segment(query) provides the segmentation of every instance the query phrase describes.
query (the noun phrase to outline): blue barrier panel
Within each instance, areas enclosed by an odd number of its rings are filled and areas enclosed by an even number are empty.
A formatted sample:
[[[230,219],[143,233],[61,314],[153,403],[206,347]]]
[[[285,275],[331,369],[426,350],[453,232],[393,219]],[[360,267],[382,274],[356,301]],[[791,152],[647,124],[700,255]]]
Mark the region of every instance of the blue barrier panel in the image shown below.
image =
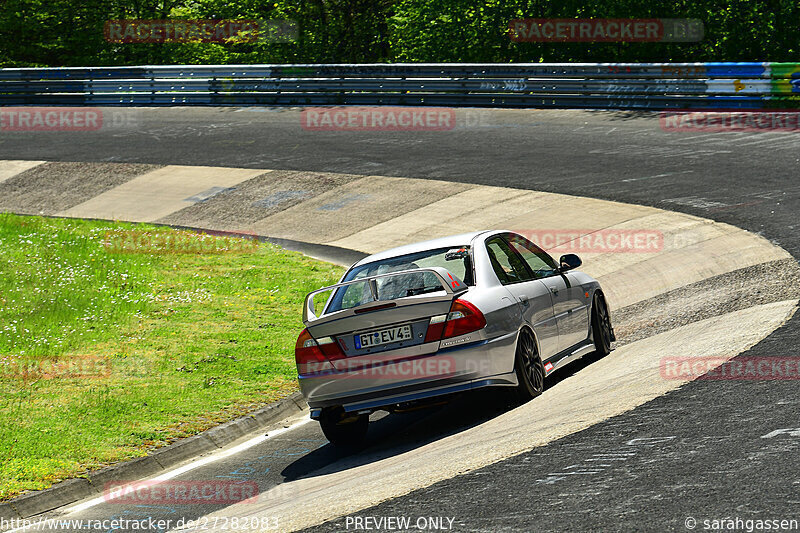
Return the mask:
[[[706,68],[709,78],[753,78],[768,77],[767,70],[765,67],[769,63],[757,63],[744,62],[740,63],[707,63]]]
[[[0,105],[347,105],[418,105],[597,108],[630,109],[679,109],[683,108],[738,109],[797,107],[800,100],[795,95],[800,94],[800,64],[796,63],[574,63],[442,64],[438,63],[279,65],[190,65],[0,69]]]

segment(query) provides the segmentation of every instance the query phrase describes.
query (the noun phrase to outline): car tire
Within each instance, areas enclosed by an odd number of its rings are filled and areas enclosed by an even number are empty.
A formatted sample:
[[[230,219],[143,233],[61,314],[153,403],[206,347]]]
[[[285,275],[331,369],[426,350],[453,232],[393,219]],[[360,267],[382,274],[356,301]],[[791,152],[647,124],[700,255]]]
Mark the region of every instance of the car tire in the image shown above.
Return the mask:
[[[611,350],[611,343],[615,338],[607,305],[604,296],[600,293],[596,292],[593,300],[591,322],[592,331],[595,348],[595,357],[599,359],[609,354]]]
[[[369,416],[365,414],[359,415],[346,416],[344,412],[341,408],[329,408],[323,410],[319,419],[320,425],[323,433],[332,445],[341,448],[356,448],[364,442],[368,428],[369,422]]]
[[[515,395],[517,400],[523,403],[527,402],[540,395],[544,389],[544,381],[545,371],[541,358],[539,354],[534,336],[528,330],[523,330],[520,334],[517,344],[515,359],[515,370],[518,382]]]

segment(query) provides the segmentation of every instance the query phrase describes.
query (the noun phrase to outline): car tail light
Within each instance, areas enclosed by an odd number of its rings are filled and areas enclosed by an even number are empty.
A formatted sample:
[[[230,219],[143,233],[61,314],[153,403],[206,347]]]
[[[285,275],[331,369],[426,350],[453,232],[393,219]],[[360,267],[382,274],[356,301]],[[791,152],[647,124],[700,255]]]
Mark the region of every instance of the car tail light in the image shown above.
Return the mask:
[[[439,315],[431,318],[426,334],[424,342],[426,343],[430,342],[439,341],[442,337],[446,321],[448,315]]]
[[[426,333],[425,342],[431,342],[442,339],[463,335],[481,329],[486,326],[486,320],[482,312],[470,302],[460,299],[456,299],[453,303],[448,314],[432,317]]]
[[[297,340],[295,348],[295,355],[297,365],[303,364],[326,361],[326,358],[318,344],[309,333],[307,329],[304,329],[300,334]]]
[[[330,337],[326,337],[315,340],[306,328],[300,334],[296,342],[295,353],[296,363],[299,365],[313,363],[323,363],[327,361],[344,358],[345,356],[338,344]]]
[[[487,322],[482,312],[471,303],[464,300],[456,299],[452,305],[446,321],[443,338],[446,338],[458,336],[481,329],[486,326]]]
[[[336,343],[332,337],[323,337],[316,340],[324,356],[329,360],[333,360],[345,358],[345,355],[338,343]]]

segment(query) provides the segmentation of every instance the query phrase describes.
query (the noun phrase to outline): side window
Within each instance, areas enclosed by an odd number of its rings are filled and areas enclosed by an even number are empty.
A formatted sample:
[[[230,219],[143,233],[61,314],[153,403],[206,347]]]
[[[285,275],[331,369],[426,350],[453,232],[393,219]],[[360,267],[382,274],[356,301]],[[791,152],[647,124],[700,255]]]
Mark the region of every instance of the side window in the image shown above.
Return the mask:
[[[519,253],[527,264],[536,279],[547,277],[556,274],[557,265],[553,258],[533,243],[518,235],[509,235],[508,239],[512,248]]]
[[[503,285],[515,283],[523,281],[529,281],[531,277],[525,265],[516,253],[512,251],[506,241],[499,237],[496,237],[487,241],[486,246],[489,257],[494,270],[498,278]]]

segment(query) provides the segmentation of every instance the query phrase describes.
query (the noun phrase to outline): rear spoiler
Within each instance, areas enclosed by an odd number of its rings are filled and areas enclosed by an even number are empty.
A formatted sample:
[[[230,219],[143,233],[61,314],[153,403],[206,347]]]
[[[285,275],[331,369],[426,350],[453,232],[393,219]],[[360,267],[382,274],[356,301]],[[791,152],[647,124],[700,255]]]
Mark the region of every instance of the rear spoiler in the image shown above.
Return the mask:
[[[334,312],[342,317],[357,314],[356,311],[363,312],[376,301],[394,301],[392,300],[378,300],[377,280],[390,277],[422,272],[431,272],[436,276],[447,296],[450,300],[454,296],[465,292],[468,288],[461,279],[451,273],[447,269],[440,267],[428,267],[387,273],[336,284],[313,291],[306,296],[303,311],[303,322],[307,327],[310,322],[318,320],[323,315],[317,316],[314,311],[314,296],[326,292],[355,284],[368,283],[373,301],[350,308]],[[413,298],[413,303],[417,303],[442,299],[442,296],[432,296],[418,295],[398,298],[393,300],[403,300],[407,298]]]

